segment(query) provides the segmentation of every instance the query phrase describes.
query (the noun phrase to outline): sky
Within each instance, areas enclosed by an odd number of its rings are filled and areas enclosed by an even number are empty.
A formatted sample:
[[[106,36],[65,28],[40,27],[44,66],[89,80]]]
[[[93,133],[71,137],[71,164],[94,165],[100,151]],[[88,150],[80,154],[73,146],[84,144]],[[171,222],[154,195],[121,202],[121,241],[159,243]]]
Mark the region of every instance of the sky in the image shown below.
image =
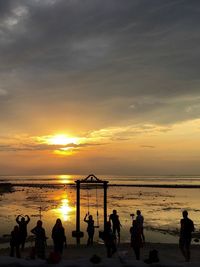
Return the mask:
[[[192,0],[59,0],[0,0],[0,175],[39,174],[77,174],[152,175],[200,175],[200,37],[199,33],[200,23],[200,0]]]

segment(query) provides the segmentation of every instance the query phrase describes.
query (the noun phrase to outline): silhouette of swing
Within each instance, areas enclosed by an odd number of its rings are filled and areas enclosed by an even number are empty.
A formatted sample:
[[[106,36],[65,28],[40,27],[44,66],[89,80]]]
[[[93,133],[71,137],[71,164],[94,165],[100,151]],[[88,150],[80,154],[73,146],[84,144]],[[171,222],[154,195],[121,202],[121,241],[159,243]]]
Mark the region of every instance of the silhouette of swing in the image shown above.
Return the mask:
[[[74,231],[72,231],[72,237],[75,237],[78,245],[79,243],[80,245],[80,237],[81,239],[84,235],[84,234],[80,229],[80,194],[81,184],[83,184],[87,185],[88,190],[89,190],[88,186],[89,185],[90,185],[90,189],[93,189],[93,186],[96,185],[96,208],[97,212],[96,213],[97,221],[96,228],[99,228],[99,221],[98,202],[98,196],[97,185],[102,185],[104,190],[104,231],[105,229],[105,228],[107,220],[107,191],[108,181],[101,180],[96,177],[95,175],[91,174],[92,175],[88,175],[85,179],[75,181],[76,185],[76,230]],[[87,190],[88,210],[88,215],[89,213],[90,206],[89,197],[89,191],[88,191]]]

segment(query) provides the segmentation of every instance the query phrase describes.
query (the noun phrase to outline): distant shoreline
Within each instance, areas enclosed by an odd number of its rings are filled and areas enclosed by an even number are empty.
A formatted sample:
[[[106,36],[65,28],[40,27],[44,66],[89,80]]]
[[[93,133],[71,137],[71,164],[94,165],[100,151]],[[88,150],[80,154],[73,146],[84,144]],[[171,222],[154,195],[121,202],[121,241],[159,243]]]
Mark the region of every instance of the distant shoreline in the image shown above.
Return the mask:
[[[185,188],[192,189],[200,189],[200,185],[196,185],[180,184],[116,184],[108,184],[108,187],[127,187],[152,188],[174,188],[181,189]],[[13,187],[37,187],[42,188],[42,187],[46,188],[61,187],[74,187],[77,185],[74,183],[63,184],[59,183],[53,183],[49,184],[43,183],[10,183],[9,185]],[[93,183],[95,184],[84,184],[83,188],[87,186],[87,188],[89,187],[93,187],[97,185],[99,187],[101,187],[101,185],[97,184]],[[0,184],[1,186],[1,182]]]

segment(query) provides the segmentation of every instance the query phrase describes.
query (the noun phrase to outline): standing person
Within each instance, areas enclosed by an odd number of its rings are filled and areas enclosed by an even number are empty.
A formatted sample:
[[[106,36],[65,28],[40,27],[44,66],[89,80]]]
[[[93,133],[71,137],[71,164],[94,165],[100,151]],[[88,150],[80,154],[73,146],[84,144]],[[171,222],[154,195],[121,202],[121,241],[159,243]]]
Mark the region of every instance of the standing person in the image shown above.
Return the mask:
[[[16,249],[16,257],[18,258],[22,257],[20,255],[20,238],[19,227],[16,225],[11,233],[10,246],[11,247],[10,254],[11,257],[14,257],[15,251]]]
[[[188,213],[185,209],[182,213],[183,219],[180,220],[180,232],[179,247],[182,253],[185,258],[185,259],[188,263],[190,260],[190,247],[192,235],[192,232],[194,232],[194,224],[192,220],[188,218]]]
[[[64,243],[65,245],[66,243],[66,239],[64,227],[63,228],[62,223],[60,219],[57,219],[55,224],[52,230],[52,237],[54,245],[54,252],[62,254],[63,250]]]
[[[143,225],[144,221],[144,217],[142,215],[140,210],[137,210],[136,212],[137,216],[136,215],[136,220],[138,227],[140,227],[141,234],[142,236],[142,240],[144,244],[145,241],[144,230]]]
[[[107,223],[106,221],[105,229],[104,233],[103,238],[107,251],[107,257],[111,258],[113,254],[117,251],[116,246],[116,237],[113,232],[112,230],[110,221],[108,221]]]
[[[131,240],[131,246],[132,246],[135,253],[136,259],[136,260],[140,260],[140,249],[142,246],[142,234],[141,229],[138,225],[137,221],[135,220],[133,220],[132,223],[132,227],[130,228]]]
[[[34,227],[31,231],[35,236],[35,252],[38,258],[45,259],[45,255],[46,241],[46,237],[45,230],[42,226],[42,221],[38,219],[36,227]]]
[[[94,221],[92,215],[89,215],[89,216],[86,214],[84,218],[84,223],[85,221],[88,225],[87,227],[88,237],[87,246],[93,245],[94,229],[95,228],[94,223]],[[87,217],[88,216],[88,219],[86,219]]]
[[[118,214],[117,216],[117,211],[115,210],[114,209],[112,214],[110,214],[109,219],[109,221],[112,221],[112,225],[113,233],[116,237],[116,233],[117,231],[118,239],[118,243],[120,243],[120,230],[121,224],[119,218]]]
[[[28,215],[24,215],[26,216],[24,217],[20,215],[18,215],[16,219],[17,224],[18,222],[19,227],[19,231],[20,239],[21,249],[24,250],[26,238],[27,236],[27,226],[30,221],[30,217]],[[24,218],[26,217],[27,219]],[[21,220],[20,218],[21,216]]]

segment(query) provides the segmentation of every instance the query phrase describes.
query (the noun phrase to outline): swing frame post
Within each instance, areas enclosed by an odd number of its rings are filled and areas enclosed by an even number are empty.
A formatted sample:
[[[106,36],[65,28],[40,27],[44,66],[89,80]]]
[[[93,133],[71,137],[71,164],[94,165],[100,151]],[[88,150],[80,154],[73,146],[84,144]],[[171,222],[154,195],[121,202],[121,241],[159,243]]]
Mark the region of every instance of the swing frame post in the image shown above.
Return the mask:
[[[103,184],[104,194],[104,231],[105,231],[107,219],[107,192],[108,182],[106,181],[105,180]]]
[[[76,182],[77,193],[76,191],[77,197],[77,201],[76,216],[76,229],[77,233],[80,232],[80,182],[78,179]],[[81,237],[77,236],[77,244],[80,244],[80,238]]]
[[[107,193],[108,181],[101,180],[94,175],[92,174],[90,175],[89,175],[84,179],[75,181],[76,185],[76,230],[74,231],[72,231],[72,237],[75,237],[77,245],[81,244],[80,243],[80,239],[84,236],[84,234],[80,229],[80,194],[81,184],[88,184],[93,185],[98,184],[103,185],[104,193],[104,232],[107,220]]]

